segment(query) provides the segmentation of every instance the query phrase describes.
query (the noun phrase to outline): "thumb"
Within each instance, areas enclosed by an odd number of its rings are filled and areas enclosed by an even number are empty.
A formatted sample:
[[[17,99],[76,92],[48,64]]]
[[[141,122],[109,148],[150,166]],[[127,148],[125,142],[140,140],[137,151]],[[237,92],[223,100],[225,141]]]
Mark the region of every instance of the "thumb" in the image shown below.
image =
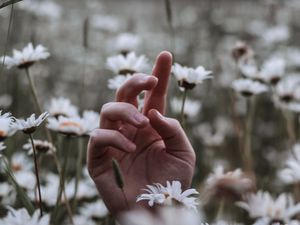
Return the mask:
[[[178,154],[179,152],[180,156],[182,153],[194,155],[195,154],[193,149],[185,133],[177,119],[169,118],[165,117],[159,113],[156,109],[152,109],[148,112],[148,116],[151,125],[157,132],[160,135],[164,142],[166,147],[166,151],[170,153],[171,154]]]

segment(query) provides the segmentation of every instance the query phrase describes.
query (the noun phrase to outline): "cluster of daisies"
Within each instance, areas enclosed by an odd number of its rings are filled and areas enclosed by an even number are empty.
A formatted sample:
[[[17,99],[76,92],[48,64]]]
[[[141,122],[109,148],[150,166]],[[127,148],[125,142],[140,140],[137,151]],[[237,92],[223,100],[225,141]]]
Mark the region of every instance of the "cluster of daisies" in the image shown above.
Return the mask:
[[[253,50],[243,42],[238,42],[232,51],[232,55],[236,62],[237,66],[237,76],[241,76],[243,77],[233,81],[232,86],[235,91],[246,97],[250,97],[271,91],[273,97],[272,98],[277,107],[293,112],[298,113],[300,108],[300,95],[299,91],[300,79],[298,73],[286,72],[286,61],[283,56],[275,55],[269,58],[260,65],[259,67],[255,59]]]

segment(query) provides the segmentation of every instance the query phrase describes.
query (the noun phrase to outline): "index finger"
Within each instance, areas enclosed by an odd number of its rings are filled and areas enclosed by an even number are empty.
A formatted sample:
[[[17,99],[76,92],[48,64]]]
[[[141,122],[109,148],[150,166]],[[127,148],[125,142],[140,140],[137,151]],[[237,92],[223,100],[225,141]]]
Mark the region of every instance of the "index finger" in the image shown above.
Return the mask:
[[[171,53],[167,51],[162,51],[158,56],[152,73],[153,75],[154,76],[158,78],[158,83],[155,88],[150,91],[147,92],[145,96],[145,103],[143,113],[146,114],[151,109],[155,109],[159,111],[160,113],[164,114],[165,112],[165,105],[169,79],[172,66],[172,57]]]

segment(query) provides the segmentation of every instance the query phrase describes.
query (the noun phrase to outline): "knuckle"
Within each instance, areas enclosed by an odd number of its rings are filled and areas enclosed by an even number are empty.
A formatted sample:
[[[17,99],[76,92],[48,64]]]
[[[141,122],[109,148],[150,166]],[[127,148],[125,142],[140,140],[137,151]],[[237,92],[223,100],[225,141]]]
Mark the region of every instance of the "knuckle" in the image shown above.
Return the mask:
[[[177,128],[181,128],[181,124],[180,123],[177,119],[171,118],[169,118],[169,122],[171,126]]]
[[[113,103],[111,102],[107,102],[109,103],[105,103],[102,107],[101,110],[100,115],[104,115],[108,112],[109,112],[113,105]]]

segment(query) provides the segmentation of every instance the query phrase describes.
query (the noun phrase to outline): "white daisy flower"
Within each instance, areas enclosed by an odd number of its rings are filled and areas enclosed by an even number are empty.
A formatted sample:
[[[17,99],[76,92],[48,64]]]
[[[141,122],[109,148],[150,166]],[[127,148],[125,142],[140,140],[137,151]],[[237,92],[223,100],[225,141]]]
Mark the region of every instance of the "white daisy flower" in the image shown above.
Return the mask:
[[[229,197],[235,199],[240,199],[242,195],[246,194],[254,189],[254,182],[248,177],[239,169],[233,170],[235,171],[224,172],[224,168],[221,166],[217,166],[212,174],[209,175],[206,181],[206,190],[209,192],[211,196],[222,197]]]
[[[40,216],[39,214],[41,213],[37,209],[31,217],[28,212],[25,208],[19,209],[13,209],[12,207],[8,207],[9,211],[7,215],[2,219],[0,221],[2,225],[25,225],[23,224],[32,225],[49,225],[50,223],[50,218],[48,214],[41,217]]]
[[[250,60],[244,61],[242,59],[238,65],[240,70],[242,74],[248,78],[255,80],[262,81],[261,75],[258,70],[256,62],[254,60]]]
[[[0,98],[0,108],[2,108],[6,109],[12,104],[13,100],[11,95],[5,94],[3,95],[1,95]]]
[[[79,117],[73,117],[69,118],[62,116],[57,117],[59,118],[54,118],[52,117],[47,119],[47,128],[48,128],[53,131],[61,133],[67,135],[81,136],[83,134],[82,119]]]
[[[289,39],[291,34],[290,31],[289,27],[284,25],[281,25],[272,27],[266,29],[264,33],[262,35],[262,39],[266,45],[272,45],[278,43],[285,42]]]
[[[20,186],[28,190],[35,190],[36,180],[35,174],[32,172],[33,166],[33,164],[31,160],[23,153],[16,153],[12,156],[11,161],[11,168],[16,179],[16,180]]]
[[[108,210],[105,205],[103,201],[99,199],[95,202],[86,204],[82,207],[79,210],[81,215],[85,216],[87,218],[102,218],[108,215]]]
[[[122,75],[126,75],[129,74],[131,75],[138,72],[146,72],[149,67],[147,58],[143,55],[139,56],[137,56],[135,52],[131,52],[125,56],[120,54],[115,56],[109,57],[106,62],[107,68],[114,72],[117,76],[118,74]]]
[[[182,193],[181,184],[179,181],[172,181],[172,183],[171,184],[168,180],[167,182],[167,186],[165,188],[162,184],[147,185],[147,189],[143,189],[147,192],[146,194],[142,194],[137,197],[137,201],[148,200],[149,207],[154,205],[154,203],[158,204],[173,205],[173,202],[180,203],[186,207],[192,209],[196,210],[198,203],[196,202],[197,198],[195,197],[191,197],[191,195],[200,194],[194,189],[188,189],[183,192]]]
[[[1,198],[9,195],[13,190],[12,186],[5,182],[1,182],[3,183],[0,183],[0,196]]]
[[[262,77],[263,77],[264,81],[273,85],[276,85],[281,79],[285,74],[285,64],[286,66],[285,60],[279,57],[273,57],[264,62],[264,63],[260,72]]]
[[[253,50],[245,43],[241,41],[238,41],[235,45],[233,49],[232,50],[232,55],[233,59],[237,62],[241,60],[240,59],[252,58],[253,54]]]
[[[112,90],[116,90],[120,88],[131,76],[129,75],[119,75],[115,76],[115,77],[108,80],[108,88]]]
[[[282,170],[279,172],[279,176],[283,182],[290,184],[292,183],[296,183],[300,182],[300,144],[297,144],[293,146],[292,153],[289,157],[285,164],[286,168]]]
[[[224,142],[225,138],[225,133],[224,133],[217,129],[215,131],[211,125],[207,123],[204,123],[195,128],[195,132],[194,133],[201,138],[205,145],[211,147],[217,147],[221,146]]]
[[[100,114],[97,112],[90,110],[85,110],[83,113],[82,117],[83,135],[89,135],[93,130],[98,128],[100,123]]]
[[[139,47],[141,43],[141,38],[137,35],[130,33],[121,33],[110,43],[109,44],[110,49],[111,49],[124,55],[128,54],[130,52],[136,51]]]
[[[2,141],[8,137],[8,136],[12,136],[16,131],[16,129],[13,125],[14,119],[11,115],[10,113],[4,113],[3,115],[1,109],[0,112],[0,141]]]
[[[196,68],[191,68],[184,66],[179,65],[181,64],[175,63],[172,67],[172,72],[178,82],[178,85],[186,89],[191,89],[193,88],[198,84],[203,82],[203,80],[210,79],[213,77],[210,74],[213,72],[205,70],[205,68],[201,66],[199,66]]]
[[[75,225],[97,225],[96,222],[95,222],[91,219],[85,217],[85,216],[80,215],[76,215],[72,217],[74,224]],[[72,224],[68,223],[66,223],[70,225]]]
[[[241,94],[245,97],[251,97],[251,96],[260,94],[268,91],[268,87],[265,85],[257,81],[255,81],[248,79],[239,79],[234,81],[233,80],[232,86],[235,91]]]
[[[198,115],[202,105],[200,101],[193,100],[186,98],[185,102],[184,115],[189,118],[192,118],[197,116]],[[177,98],[173,98],[170,103],[171,107],[171,109],[175,114],[180,115],[181,111],[182,103],[182,99]]]
[[[72,117],[78,116],[78,108],[74,105],[73,105],[69,99],[63,97],[60,97],[56,98],[52,98],[50,103],[48,107],[47,108],[50,115],[50,116],[57,117],[59,116]]]
[[[297,74],[293,75],[291,75],[286,77],[277,84],[275,90],[276,99],[277,99],[281,102],[285,103],[289,103],[295,100],[296,98],[296,92],[300,87],[300,76]]]
[[[36,62],[41,60],[46,59],[50,56],[50,54],[44,46],[40,45],[39,45],[34,48],[31,42],[21,51],[15,50],[13,50],[13,57],[5,56],[0,57],[0,61],[6,60],[4,62],[8,69],[9,69],[16,66],[17,67],[21,69],[27,68],[34,64]]]
[[[50,154],[54,151],[56,151],[56,149],[53,145],[53,144],[47,141],[40,140],[36,139],[33,140],[33,141],[35,148],[38,154],[39,153],[43,153]],[[29,142],[23,145],[23,149],[27,150],[29,155],[32,155],[33,153],[32,145],[30,140],[27,141]]]
[[[202,219],[200,215],[192,210],[188,210],[183,207],[160,207],[157,214],[154,214],[147,211],[137,210],[132,210],[129,212],[122,215],[121,219],[121,223],[125,225],[182,225],[186,224],[191,225],[209,225],[201,222]]]
[[[300,212],[300,203],[295,205],[292,196],[284,193],[280,194],[277,199],[273,199],[271,195],[267,192],[259,191],[255,194],[250,194],[246,196],[246,200],[242,202],[235,203],[240,207],[247,211],[248,211],[250,217],[258,220],[255,224],[265,225],[274,224],[289,224],[292,218]]]
[[[15,128],[22,131],[27,134],[29,134],[33,133],[36,129],[49,115],[49,113],[47,112],[43,112],[37,119],[35,114],[33,114],[28,118],[24,120],[25,119],[16,119],[15,123],[14,124]]]

